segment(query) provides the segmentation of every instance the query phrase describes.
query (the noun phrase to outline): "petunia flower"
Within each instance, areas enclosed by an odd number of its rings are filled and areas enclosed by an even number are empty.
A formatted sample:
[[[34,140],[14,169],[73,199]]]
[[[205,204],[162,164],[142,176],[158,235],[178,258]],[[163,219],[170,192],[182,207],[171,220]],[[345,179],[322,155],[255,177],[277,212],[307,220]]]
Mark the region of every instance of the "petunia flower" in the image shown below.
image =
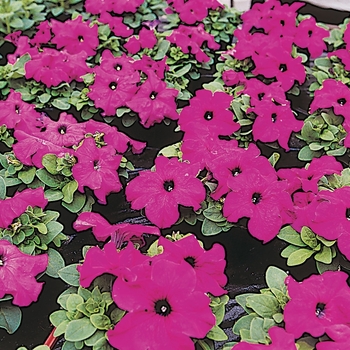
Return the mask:
[[[18,38],[13,38],[13,35],[11,39],[11,35],[8,35],[4,38],[11,42],[16,46],[16,50],[13,54],[9,54],[7,55],[7,59],[10,64],[15,64],[18,59],[22,56],[27,53],[32,57],[38,54],[38,52],[37,48],[31,46],[29,42],[29,38],[27,36],[23,36],[19,35]],[[19,33],[20,34],[22,32],[15,32],[11,34]]]
[[[38,26],[36,27],[37,31],[32,39],[30,39],[30,44],[34,46],[34,45],[40,47],[41,44],[45,44],[49,42],[51,39],[52,35],[51,28],[51,24],[50,22],[46,20],[47,21],[40,22]]]
[[[194,350],[195,346],[191,338],[203,338],[216,322],[209,306],[210,299],[202,292],[196,290],[196,275],[194,270],[188,263],[177,264],[171,261],[162,259],[153,262],[149,268],[150,272],[145,276],[140,275],[135,281],[125,282],[118,279],[114,285],[112,296],[117,305],[128,312],[117,324],[114,329],[107,332],[107,337],[110,344],[120,350],[129,349],[150,349],[154,350],[173,349]],[[118,288],[123,283],[125,288]]]
[[[338,324],[330,327],[326,328],[326,332],[327,336],[331,338],[334,341],[322,341],[317,343],[316,345],[316,349],[319,350],[348,350],[349,346],[350,331],[350,327],[348,325]]]
[[[146,55],[143,55],[140,60],[135,60],[133,63],[134,70],[135,69],[145,73],[148,76],[154,74],[156,74],[160,79],[164,79],[165,77],[165,72],[169,70],[169,66],[166,63],[167,57],[164,57],[162,60],[158,61],[153,60],[152,58]]]
[[[344,66],[345,70],[349,71],[350,69],[350,51],[347,49],[339,49],[328,53],[327,57],[328,56],[330,58],[335,56],[339,58]]]
[[[328,50],[325,41],[324,43],[324,38],[329,37],[329,31],[325,29],[318,26],[314,17],[310,17],[303,20],[299,23],[294,39],[294,43],[298,46],[302,48],[307,48],[310,53],[311,58],[315,58],[321,56],[322,52]]]
[[[160,156],[155,159],[155,171],[147,170],[140,172],[139,176],[133,179],[127,184],[126,191],[126,198],[131,204],[132,209],[140,210],[145,207],[145,215],[154,224],[161,228],[167,228],[174,224],[179,218],[179,214],[178,205],[193,207],[194,210],[198,210],[202,201],[205,199],[205,189],[201,181],[196,178],[198,169],[184,162],[179,162],[177,158],[170,159]]]
[[[34,277],[38,274],[45,271],[48,263],[48,255],[44,254],[36,256],[31,256],[20,251],[17,247],[6,240],[1,239],[0,242],[0,298],[3,298],[7,294],[11,294],[13,297],[12,304],[20,306],[27,306],[34,302],[36,302],[41,291],[44,283],[38,283]]]
[[[228,194],[224,202],[223,213],[229,222],[237,222],[240,218],[245,217],[249,218],[248,225],[248,229],[251,235],[265,243],[273,239],[278,233],[282,225],[293,222],[288,213],[293,211],[293,207],[290,195],[286,192],[287,184],[281,181],[272,180],[270,176],[266,177],[260,174],[258,170],[252,169],[249,174],[237,180],[236,185]]]
[[[13,221],[16,218],[23,214],[26,210],[28,206],[44,208],[48,202],[44,196],[44,192],[43,187],[39,187],[35,189],[26,189],[21,192],[16,192],[14,196],[0,201],[0,210],[1,214],[0,219],[0,228],[7,228]]]
[[[278,141],[281,147],[282,147],[286,150],[289,150],[288,142],[292,132],[297,132],[301,130],[304,124],[303,122],[296,119],[289,105],[277,105],[271,101],[262,101],[254,107],[247,110],[247,112],[254,112],[257,116],[254,122],[252,129],[254,140],[259,140],[263,142],[269,142]]]
[[[91,228],[95,238],[99,241],[104,241],[110,237],[115,244],[117,248],[120,248],[124,242],[132,241],[136,240],[144,244],[143,234],[150,234],[159,236],[160,232],[158,228],[153,226],[148,226],[137,224],[122,223],[110,224],[104,217],[97,213],[88,212],[84,212],[79,215],[77,219],[73,224],[74,230],[81,231]]]
[[[93,190],[100,203],[106,204],[106,196],[111,192],[119,192],[122,188],[117,171],[122,157],[121,155],[116,155],[114,147],[110,146],[109,145],[98,149],[93,138],[89,137],[83,143],[76,151],[74,155],[77,157],[78,161],[72,168],[73,176],[78,183],[78,190],[83,193],[83,187],[86,186]]]
[[[237,72],[232,69],[227,69],[229,70],[225,70],[222,74],[222,78],[226,86],[231,86],[242,85],[247,81],[243,72]]]
[[[176,110],[176,105],[175,98],[178,94],[178,90],[171,88],[167,88],[167,84],[154,74],[149,74],[147,80],[142,84],[137,92],[130,100],[126,102],[126,105],[134,111],[138,113],[142,125],[147,128],[162,121],[166,117],[173,120],[177,120],[179,116]]]
[[[114,34],[115,36],[119,36],[125,38],[129,37],[133,34],[134,30],[123,23],[123,17],[113,16],[108,12],[102,12],[98,19],[100,23],[108,24],[111,30]]]
[[[83,17],[80,15],[73,20],[67,20],[63,22],[57,20],[51,19],[52,32],[54,36],[51,42],[55,44],[59,50],[60,49],[64,48],[68,53],[73,54],[77,54],[83,51],[85,51],[88,57],[94,55],[97,48],[99,44],[98,35],[98,27],[95,23],[91,26],[89,22],[84,22]]]
[[[172,242],[165,238],[161,237],[159,239],[159,245],[163,247],[163,252],[160,259],[165,259],[180,263],[184,261],[190,265],[196,273],[196,278],[197,282],[196,289],[205,293],[210,293],[215,296],[220,296],[227,293],[223,288],[227,282],[227,278],[224,272],[226,263],[225,258],[225,250],[220,244],[214,244],[212,248],[208,250],[203,249],[194,235],[189,235],[177,241]]]
[[[104,112],[103,115],[112,116],[116,115],[116,109],[122,106],[125,106],[127,101],[129,101],[134,95],[138,89],[137,84],[140,80],[139,73],[136,72],[130,75],[121,75],[114,72],[112,73],[108,73],[100,69],[98,73],[95,77],[94,83],[89,87],[90,91],[87,95],[93,100],[96,107],[98,108],[102,108]]]
[[[350,91],[349,87],[340,81],[337,81],[333,79],[325,79],[321,88],[315,91],[314,99],[311,103],[310,108],[310,113],[314,113],[317,109],[328,108],[334,107],[333,108],[335,114],[344,116],[346,118],[350,118]]]
[[[242,341],[234,346],[231,350],[297,350],[293,334],[287,333],[283,328],[276,326],[269,328],[268,334],[271,339],[271,344],[267,345],[258,344],[254,344]]]
[[[125,49],[132,55],[137,53],[142,49],[147,48],[151,49],[156,45],[157,41],[157,39],[153,30],[150,30],[143,27],[140,31],[138,35],[139,36],[131,36],[128,40],[126,44],[124,44]]]
[[[186,132],[190,131],[194,133],[200,132],[197,126],[200,128],[203,126],[207,127],[210,133],[217,137],[220,135],[230,135],[241,127],[233,120],[234,116],[232,112],[227,109],[231,106],[232,96],[220,91],[213,93],[208,90],[201,89],[196,91],[196,96],[190,100],[190,105],[183,108],[180,115],[178,123],[182,131]]]
[[[301,282],[297,282],[289,275],[285,281],[290,299],[284,309],[284,315],[285,327],[287,332],[293,334],[295,338],[299,338],[305,333],[309,333],[314,337],[318,337],[323,335],[328,327],[339,324],[350,324],[350,306],[348,302],[350,295],[350,290],[346,281],[348,277],[346,273],[339,271],[327,271],[319,275],[313,275]]]

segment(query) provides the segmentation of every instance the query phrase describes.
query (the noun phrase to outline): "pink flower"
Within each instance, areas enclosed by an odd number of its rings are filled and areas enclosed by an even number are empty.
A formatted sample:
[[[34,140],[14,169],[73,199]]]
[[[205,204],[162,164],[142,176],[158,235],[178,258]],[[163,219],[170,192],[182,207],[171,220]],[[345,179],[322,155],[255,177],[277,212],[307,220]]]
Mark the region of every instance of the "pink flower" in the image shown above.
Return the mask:
[[[128,41],[124,46],[128,53],[132,54],[132,55],[137,53],[142,49],[147,48],[151,49],[152,48],[156,45],[157,41],[157,39],[155,35],[153,30],[145,29],[147,28],[142,28],[139,33],[138,37],[134,36],[130,37]]]
[[[177,241],[172,242],[165,238],[160,237],[159,244],[164,250],[160,258],[170,260],[179,263],[184,261],[190,265],[195,270],[197,283],[196,290],[202,291],[205,293],[210,293],[215,296],[220,296],[227,293],[223,288],[227,282],[227,278],[224,271],[226,265],[224,248],[218,244],[214,244],[210,250],[204,250],[200,245],[194,234],[183,238]]]
[[[0,219],[0,228],[6,228],[12,223],[14,219],[18,217],[25,212],[28,206],[44,208],[48,202],[44,196],[44,192],[43,187],[40,187],[36,189],[26,189],[21,192],[16,192],[14,196],[10,198],[4,200],[0,200],[0,210],[1,214]]]
[[[149,74],[147,79],[140,87],[136,94],[130,99],[132,100],[126,102],[126,105],[134,111],[138,113],[142,125],[147,128],[157,123],[160,123],[166,117],[176,121],[179,117],[176,108],[175,98],[178,94],[178,90],[171,88],[167,88],[167,84],[154,74]]]
[[[289,150],[288,142],[292,132],[300,131],[304,124],[303,122],[296,119],[289,105],[277,105],[271,101],[262,101],[254,107],[247,110],[249,112],[254,112],[257,116],[254,122],[252,129],[254,140],[259,140],[263,142],[269,142],[278,141],[281,147],[282,147],[286,150]]]
[[[316,345],[316,349],[319,350],[348,350],[349,346],[350,331],[350,327],[346,325],[339,324],[326,328],[326,334],[334,341],[322,341],[317,343]]]
[[[0,125],[6,125],[6,127],[12,129],[16,127],[20,121],[25,120],[27,121],[36,118],[41,115],[35,111],[35,106],[31,104],[24,102],[21,97],[22,96],[20,92],[16,92],[11,89],[10,93],[5,101],[0,101]]]
[[[65,112],[61,112],[59,118],[58,122],[51,121],[47,124],[45,132],[42,132],[41,134],[43,138],[59,146],[63,146],[68,147],[76,145],[84,138],[85,132],[85,125],[82,123],[78,123],[74,116]]]
[[[347,49],[339,49],[328,53],[328,57],[330,58],[334,56],[338,57],[341,61],[344,66],[345,70],[350,70],[350,51]]]
[[[182,131],[186,132],[190,131],[199,134],[198,126],[200,129],[204,125],[216,138],[220,135],[230,135],[239,129],[240,125],[233,121],[234,116],[232,112],[228,110],[233,97],[223,92],[217,92],[213,93],[208,90],[201,89],[196,91],[196,96],[190,100],[190,105],[183,108],[180,115],[178,122]]]
[[[150,349],[154,350],[173,349],[194,350],[195,346],[191,338],[203,338],[216,322],[209,306],[210,299],[202,292],[196,290],[196,277],[194,269],[186,263],[178,264],[162,259],[153,262],[149,268],[148,276],[138,276],[135,281],[128,282],[116,281],[113,290],[113,298],[119,307],[128,312],[115,327],[107,332],[107,337],[110,344],[120,350],[129,349]],[[121,283],[126,284],[124,288],[117,288]],[[129,302],[130,298],[134,303]]]
[[[133,66],[134,59],[123,54],[123,55],[115,57],[110,50],[103,50],[100,61],[100,66],[95,66],[93,70],[97,76],[101,71],[118,76],[122,77],[129,76],[133,74],[137,71]]]
[[[16,51],[12,54],[8,54],[7,57],[8,62],[12,64],[16,63],[17,59],[18,59],[23,55],[27,53],[31,56],[35,56],[38,52],[37,48],[33,48],[29,43],[29,38],[26,36],[20,36],[17,38],[12,38],[8,36],[5,37],[16,46]],[[21,32],[15,32],[11,34],[19,33],[20,34]]]
[[[138,73],[136,72],[131,75],[121,75],[114,72],[107,73],[100,69],[95,78],[94,84],[89,87],[90,91],[87,95],[93,100],[97,108],[102,108],[104,112],[103,115],[112,116],[116,115],[116,109],[122,106],[125,106],[127,101],[129,101],[134,95],[138,88],[136,84],[139,82],[140,78]]]
[[[270,328],[268,332],[271,339],[271,344],[267,345],[258,344],[254,344],[243,341],[234,346],[231,350],[297,350],[293,334],[287,333],[284,329],[280,327],[275,326]]]
[[[135,60],[133,64],[134,69],[144,72],[147,76],[154,74],[156,74],[160,79],[164,79],[165,77],[165,71],[169,71],[169,67],[166,63],[166,61],[167,57],[165,57],[160,61],[155,61],[150,57],[146,55],[143,55],[140,60]]]
[[[138,210],[145,208],[145,215],[154,224],[161,228],[167,228],[174,224],[179,218],[178,204],[198,210],[202,201],[205,199],[205,189],[200,180],[196,178],[197,172],[197,167],[194,167],[184,162],[179,162],[177,158],[170,159],[160,156],[155,159],[155,171],[148,170],[140,172],[139,176],[129,182],[126,188],[126,199],[131,202],[131,208]]]
[[[301,21],[298,26],[295,36],[294,41],[296,45],[302,48],[306,48],[309,50],[311,57],[315,58],[321,56],[322,52],[327,50],[327,46],[323,39],[329,36],[329,32],[325,29],[317,26],[316,20],[312,17],[310,17]]]
[[[85,288],[89,287],[95,278],[103,274],[108,273],[116,276],[120,278],[126,277],[130,275],[130,269],[145,262],[150,260],[150,258],[140,253],[140,251],[134,248],[133,244],[128,244],[125,248],[119,251],[117,249],[114,242],[109,242],[101,249],[98,247],[93,247],[89,249],[85,257],[83,264],[78,266],[77,269],[80,274],[80,285]]]
[[[95,54],[95,51],[99,44],[98,35],[98,26],[95,24],[91,26],[89,22],[84,22],[83,17],[80,15],[73,20],[66,20],[65,22],[61,22],[56,20],[51,20],[52,31],[55,37],[50,41],[55,44],[59,50],[60,49],[64,48],[68,53],[72,54],[76,54],[85,51],[87,56],[91,56]]]
[[[42,44],[46,44],[47,43],[51,40],[52,35],[51,30],[51,23],[47,20],[42,22],[36,27],[37,31],[34,37],[30,40],[30,44],[32,45],[39,46]]]
[[[158,228],[153,226],[147,226],[138,224],[120,223],[111,225],[104,217],[97,213],[87,212],[82,212],[78,217],[73,226],[76,231],[83,231],[92,228],[92,231],[95,237],[98,241],[105,241],[109,236],[115,244],[117,248],[120,248],[124,242],[134,241],[141,242],[142,246],[145,244],[142,234],[150,234],[159,236],[160,232]]]
[[[108,24],[111,30],[114,34],[115,36],[119,36],[125,38],[129,37],[134,33],[133,29],[128,27],[128,26],[123,23],[123,17],[112,16],[111,14],[107,12],[102,12],[99,18],[99,22],[106,24]]]
[[[225,70],[222,74],[222,78],[226,86],[234,86],[243,84],[247,81],[243,72],[237,72],[231,69],[228,70]]]
[[[291,299],[286,305],[284,311],[284,318],[286,331],[292,334],[297,338],[301,337],[304,333],[309,333],[314,337],[318,337],[323,335],[328,327],[338,324],[350,324],[350,306],[348,302],[350,295],[350,290],[346,281],[348,277],[346,273],[338,271],[327,271],[320,275],[313,275],[301,282],[297,282],[289,275],[285,282],[287,286],[288,293]]]
[[[328,108],[333,107],[335,114],[344,116],[346,118],[350,118],[350,91],[349,87],[340,81],[337,81],[333,79],[325,79],[320,89],[315,91],[314,99],[311,103],[310,108],[310,113],[314,113],[317,109]]]
[[[46,254],[35,256],[28,255],[21,252],[16,246],[5,240],[0,240],[0,298],[3,298],[7,294],[11,294],[13,298],[12,304],[20,306],[27,306],[36,301],[42,289],[44,283],[38,283],[34,277],[38,274],[45,271],[48,263],[48,255]]]
[[[98,149],[93,138],[87,138],[75,153],[75,155],[79,162],[72,167],[73,177],[78,181],[78,190],[83,193],[83,187],[86,186],[93,190],[100,203],[106,204],[106,196],[111,192],[119,192],[122,187],[117,172],[122,156],[118,155],[115,155],[115,148],[109,145]]]
[[[229,192],[224,202],[223,213],[229,222],[237,222],[240,218],[245,217],[250,218],[248,222],[248,229],[251,235],[265,243],[273,239],[278,233],[283,224],[293,222],[287,213],[293,210],[292,202],[290,196],[286,191],[287,184],[276,179],[272,180],[271,176],[267,177],[260,174],[258,170],[252,169],[246,176],[239,178],[231,192]]]

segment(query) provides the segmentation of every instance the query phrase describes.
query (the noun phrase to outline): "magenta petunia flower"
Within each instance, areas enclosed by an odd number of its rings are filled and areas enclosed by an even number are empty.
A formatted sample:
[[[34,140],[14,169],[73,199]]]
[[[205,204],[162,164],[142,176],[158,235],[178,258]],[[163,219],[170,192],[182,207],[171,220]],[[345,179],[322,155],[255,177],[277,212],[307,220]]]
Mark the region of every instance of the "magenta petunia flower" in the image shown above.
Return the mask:
[[[117,171],[119,167],[122,156],[120,155],[116,155],[114,147],[110,146],[109,145],[98,149],[93,138],[86,138],[83,143],[76,151],[75,154],[79,162],[72,167],[73,176],[78,183],[78,190],[83,193],[83,187],[86,186],[93,190],[100,203],[106,204],[106,196],[111,192],[119,192],[122,188]]]
[[[157,41],[157,39],[153,30],[145,29],[147,28],[142,28],[139,33],[138,36],[131,36],[127,42],[124,46],[128,53],[132,54],[132,55],[137,53],[142,49],[147,48],[151,49],[152,48],[156,45]]]
[[[74,116],[65,112],[62,112],[59,117],[59,120],[56,122],[51,120],[46,126],[46,130],[40,134],[41,136],[56,145],[61,146],[69,147],[77,144],[84,138],[85,132],[85,123],[78,123]]]
[[[340,81],[338,81],[331,79],[324,80],[321,88],[315,91],[314,99],[311,103],[310,108],[310,113],[314,113],[317,109],[328,108],[334,107],[333,108],[335,114],[344,116],[346,118],[350,118],[350,91],[349,87]]]
[[[76,266],[80,274],[80,285],[85,288],[89,287],[95,278],[103,274],[108,273],[121,278],[126,277],[130,275],[130,269],[135,266],[139,265],[150,260],[150,258],[143,254],[141,254],[139,250],[135,249],[132,244],[128,245],[123,249],[119,251],[116,247],[114,242],[109,242],[104,245],[103,249],[96,247],[91,247],[86,254],[85,259],[82,265]]]
[[[266,177],[271,177],[273,182],[276,178],[276,172],[266,157],[260,156],[260,151],[256,145],[251,143],[247,149],[239,148],[237,146],[224,148],[220,152],[218,156],[214,157],[209,165],[209,169],[213,176],[218,181],[218,185],[215,190],[211,195],[213,199],[218,200],[227,193],[230,192],[231,188],[238,188],[239,186],[240,179],[250,172],[253,169],[258,169],[260,173]],[[227,146],[232,145],[229,142]]]
[[[162,60],[158,61],[153,60],[152,58],[146,55],[143,55],[140,60],[135,60],[133,64],[134,69],[138,70],[145,73],[148,76],[154,74],[156,74],[160,79],[164,79],[165,77],[165,72],[169,70],[169,66],[166,63],[167,57],[164,57]]]
[[[299,23],[294,39],[294,43],[298,46],[302,48],[307,48],[310,53],[311,57],[314,58],[321,56],[322,52],[327,50],[326,44],[323,39],[330,36],[329,31],[325,29],[318,26],[314,17],[309,18],[305,19]]]
[[[161,237],[159,239],[159,245],[163,247],[164,250],[160,258],[180,263],[184,261],[194,268],[196,275],[196,279],[197,281],[196,290],[206,293],[210,293],[215,296],[220,296],[228,292],[222,288],[227,284],[227,278],[224,272],[226,264],[225,257],[225,252],[224,247],[218,244],[214,244],[212,248],[208,250],[203,249],[194,235],[189,235],[177,241],[172,242],[165,238]]]
[[[4,200],[0,200],[0,210],[1,214],[0,219],[0,228],[6,228],[12,223],[14,219],[18,217],[25,212],[28,206],[44,208],[48,202],[44,195],[43,186],[35,189],[26,189],[21,192],[16,192],[14,196],[10,198]]]
[[[275,78],[281,83],[281,87],[286,91],[287,91],[293,87],[295,81],[298,81],[299,84],[303,84],[306,78],[306,74],[305,69],[302,63],[302,58],[300,57],[293,58],[288,50],[281,50],[281,47],[275,46],[270,48],[266,54],[267,55],[256,55],[252,57],[256,66],[252,73],[256,75],[260,74],[267,78]]]
[[[150,234],[159,236],[160,232],[158,228],[153,226],[148,226],[137,224],[122,223],[110,224],[104,217],[97,213],[89,212],[84,212],[79,215],[77,219],[73,224],[74,229],[78,231],[83,231],[92,228],[92,231],[95,237],[98,241],[105,241],[109,236],[116,247],[120,248],[124,242],[135,241],[141,242],[143,246],[145,244],[142,234]]]
[[[241,127],[234,120],[233,122],[234,114],[227,109],[231,106],[232,96],[220,91],[213,93],[208,90],[201,89],[196,91],[196,96],[190,100],[190,105],[183,108],[179,117],[178,123],[182,131],[201,134],[199,128],[206,127],[216,138],[220,135],[230,135]]]
[[[85,51],[87,56],[91,56],[95,54],[95,51],[99,44],[98,35],[98,26],[95,24],[92,25],[88,22],[83,22],[83,17],[80,15],[73,20],[67,20],[63,22],[57,20],[51,19],[52,32],[54,36],[51,42],[55,44],[59,50],[60,49],[64,48],[68,53],[72,54],[76,54]]]
[[[289,105],[277,105],[271,101],[262,101],[254,107],[247,110],[249,112],[253,112],[257,115],[252,128],[252,133],[255,140],[259,140],[263,142],[269,142],[278,141],[281,147],[282,147],[286,150],[289,150],[288,142],[292,132],[296,132],[301,130],[304,124],[302,121],[296,119]]]
[[[138,89],[137,83],[141,80],[138,71],[130,75],[122,75],[112,72],[108,73],[100,69],[95,78],[94,84],[89,87],[90,91],[87,95],[93,100],[96,107],[98,108],[102,108],[104,112],[103,115],[114,116],[117,108],[127,105],[125,103],[132,98]]]
[[[85,0],[84,5],[86,11],[92,14],[101,14],[108,11],[113,11],[114,3],[115,5],[115,0],[101,0],[97,2],[94,0]]]
[[[283,328],[276,326],[270,328],[268,332],[271,339],[271,344],[267,345],[258,344],[254,344],[242,341],[233,347],[232,350],[297,350],[293,334],[287,333]]]
[[[251,235],[265,243],[273,239],[278,233],[282,225],[293,222],[288,213],[293,211],[292,201],[290,195],[286,192],[287,184],[281,181],[277,181],[277,176],[273,181],[271,176],[267,177],[263,176],[258,170],[251,169],[251,171],[242,178],[238,177],[235,187],[228,194],[224,202],[223,213],[229,222],[237,222],[240,218],[245,217],[249,218],[248,225],[248,229]]]
[[[173,120],[177,120],[179,116],[176,110],[176,105],[175,98],[178,94],[178,90],[172,88],[168,88],[165,82],[160,79],[156,74],[149,74],[147,80],[142,84],[137,92],[130,100],[126,102],[126,105],[134,111],[138,113],[142,125],[147,128],[157,123],[160,123],[166,117]]]
[[[193,207],[194,210],[198,210],[202,201],[205,199],[205,189],[201,181],[196,178],[198,170],[197,167],[184,162],[179,162],[177,158],[170,159],[160,156],[155,159],[156,171],[147,170],[140,172],[139,176],[129,182],[126,188],[126,199],[131,202],[131,208],[138,210],[145,208],[145,215],[154,224],[161,228],[167,228],[174,224],[179,218],[179,214],[178,205]]]
[[[346,281],[348,277],[346,273],[339,271],[327,271],[320,275],[313,275],[301,282],[297,282],[289,275],[285,281],[290,299],[286,305],[284,311],[284,317],[286,332],[293,334],[297,339],[305,333],[309,333],[314,337],[318,337],[323,335],[328,327],[338,324],[350,324],[350,306],[348,302],[350,295],[350,290]]]
[[[349,350],[350,329],[349,325],[339,324],[326,328],[326,334],[334,341],[322,341],[317,343],[316,345],[316,349],[319,350]]]
[[[164,348],[173,349],[194,350],[195,346],[191,338],[203,338],[215,324],[215,318],[209,306],[210,298],[202,292],[196,290],[196,275],[194,269],[186,263],[178,264],[164,259],[160,259],[153,262],[149,268],[150,272],[143,276],[139,274],[137,280],[127,282],[117,279],[113,289],[113,298],[117,305],[128,312],[117,324],[114,329],[107,332],[107,337],[110,344],[120,350],[133,349],[142,349],[163,350]],[[118,288],[123,283],[125,288]]]
[[[22,96],[20,92],[17,92],[11,89],[6,100],[4,101],[0,101],[0,125],[6,125],[7,128],[13,129],[19,122],[23,120],[27,121],[39,117],[39,113],[35,111],[35,106],[31,104],[24,102],[21,97]]]
[[[123,23],[123,17],[113,16],[109,13],[107,12],[103,12],[99,17],[99,22],[106,24],[108,24],[111,30],[114,34],[115,36],[119,36],[125,38],[129,37],[133,34],[134,30]]]
[[[13,297],[12,304],[20,306],[27,306],[34,302],[36,302],[41,291],[44,283],[38,283],[34,277],[38,274],[45,271],[48,263],[48,255],[44,254],[36,256],[31,256],[20,251],[17,247],[6,240],[0,240],[0,298],[3,298],[7,294],[11,294]]]
[[[20,36],[21,32],[19,31],[8,35],[4,38],[14,44],[16,48],[15,52],[13,54],[9,54],[7,55],[7,59],[10,64],[15,64],[17,60],[18,59],[23,55],[27,53],[32,57],[38,54],[38,52],[37,48],[33,47],[29,44],[29,37],[27,36]]]
[[[222,74],[222,78],[226,86],[232,86],[241,85],[245,84],[246,80],[245,76],[243,72],[237,72],[232,69],[228,69],[230,70],[225,70]]]
[[[46,20],[47,21],[40,22],[40,24],[36,27],[37,31],[32,39],[30,39],[30,44],[33,45],[40,47],[41,44],[45,44],[49,42],[51,39],[52,35],[51,28],[51,24],[50,22]]]
[[[330,58],[334,56],[338,57],[341,61],[344,66],[345,70],[349,71],[350,69],[350,51],[347,49],[340,49],[332,52],[329,52],[327,56]]]

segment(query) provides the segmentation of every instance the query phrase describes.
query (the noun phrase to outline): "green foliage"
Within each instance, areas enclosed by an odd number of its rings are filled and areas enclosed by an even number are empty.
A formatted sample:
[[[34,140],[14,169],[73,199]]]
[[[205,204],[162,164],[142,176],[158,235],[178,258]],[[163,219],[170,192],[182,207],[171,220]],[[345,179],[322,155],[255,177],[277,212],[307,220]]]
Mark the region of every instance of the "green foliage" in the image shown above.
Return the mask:
[[[10,303],[5,301],[0,304],[0,328],[4,328],[10,334],[12,334],[17,330],[21,323],[22,315],[21,309],[19,307],[15,306]]]
[[[236,296],[236,301],[243,307],[247,314],[240,318],[234,325],[233,332],[241,337],[241,340],[254,343],[269,344],[270,340],[268,333],[269,328],[279,325],[283,322],[283,310],[289,299],[284,281],[287,276],[285,272],[274,266],[270,266],[266,272],[266,281],[268,288],[260,290],[260,294],[249,293]]]
[[[64,227],[57,220],[60,214],[57,212],[49,210],[43,211],[41,208],[28,206],[25,212],[11,224],[8,228],[0,229],[0,237],[2,238],[6,237],[22,251],[27,254],[31,255],[33,254],[37,255],[48,251],[50,244],[60,248],[62,242],[67,241],[67,236],[62,231]],[[55,253],[51,253],[52,256],[56,256],[56,259],[60,259],[56,255],[60,255],[56,250]],[[54,273],[51,272],[50,276],[54,277]]]
[[[212,310],[212,311],[216,318],[216,322],[213,328],[207,333],[206,337],[209,339],[216,341],[224,341],[228,339],[227,335],[225,334],[223,330],[219,327],[223,320],[225,313],[225,306],[229,300],[229,297],[226,295],[219,297],[215,297],[209,294],[209,295],[211,299],[210,306]]]

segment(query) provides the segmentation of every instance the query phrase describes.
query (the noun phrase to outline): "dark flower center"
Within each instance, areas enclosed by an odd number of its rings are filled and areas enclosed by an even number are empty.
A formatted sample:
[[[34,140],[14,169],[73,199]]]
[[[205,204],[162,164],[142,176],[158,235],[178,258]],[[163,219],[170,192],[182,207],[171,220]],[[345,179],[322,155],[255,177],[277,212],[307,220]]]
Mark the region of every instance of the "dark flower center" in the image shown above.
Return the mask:
[[[255,205],[261,202],[262,197],[260,193],[254,193],[252,197],[252,201],[254,205],[255,203]]]
[[[122,66],[119,64],[117,64],[114,66],[115,70],[119,71],[122,70]]]
[[[259,93],[258,95],[258,99],[261,101],[265,95],[265,93],[261,92],[263,93]]]
[[[281,72],[285,72],[287,69],[287,68],[286,64],[280,64],[279,69]]]
[[[346,104],[346,102],[347,102],[345,98],[340,98],[342,99],[338,99],[337,102],[338,104],[342,106]]]
[[[283,20],[281,20],[280,23],[283,27],[285,25],[285,21]]]
[[[274,112],[271,116],[272,122],[275,123],[277,118],[277,114],[275,113]]]
[[[242,172],[240,168],[238,167],[235,168],[231,171],[232,175],[236,177],[237,176]]]
[[[171,307],[166,299],[162,299],[164,300],[159,300],[155,302],[154,307],[155,311],[157,314],[165,317],[169,315],[170,314],[172,310]]]
[[[116,82],[112,82],[109,84],[109,88],[112,90],[115,90],[117,87],[117,83]]]
[[[346,211],[346,217],[349,221],[350,219],[350,208],[347,208]]]
[[[152,91],[150,95],[150,99],[154,100],[158,94],[158,92]]]
[[[209,121],[209,120],[213,119],[213,112],[211,111],[206,111],[204,115],[204,119]]]
[[[18,105],[15,105],[15,111],[18,115],[20,110],[20,109]]]
[[[66,126],[63,125],[58,128],[58,132],[62,135],[66,134],[67,129]]]
[[[84,42],[84,37],[80,35],[78,37],[79,42]]]
[[[308,36],[311,37],[313,33],[312,30],[309,30],[308,32]]]
[[[4,266],[5,260],[5,259],[1,254],[0,257],[0,267],[3,266]]]
[[[195,267],[195,265],[196,261],[194,257],[190,256],[188,258],[187,256],[184,260],[193,267]]]
[[[100,165],[98,160],[94,160],[93,163],[94,170],[99,170],[100,169]]]
[[[167,181],[165,181],[163,185],[164,189],[168,192],[171,192],[174,188],[174,182],[171,180]]]
[[[323,318],[325,315],[325,306],[327,306],[323,303],[318,303],[316,306],[315,313],[318,318]]]

